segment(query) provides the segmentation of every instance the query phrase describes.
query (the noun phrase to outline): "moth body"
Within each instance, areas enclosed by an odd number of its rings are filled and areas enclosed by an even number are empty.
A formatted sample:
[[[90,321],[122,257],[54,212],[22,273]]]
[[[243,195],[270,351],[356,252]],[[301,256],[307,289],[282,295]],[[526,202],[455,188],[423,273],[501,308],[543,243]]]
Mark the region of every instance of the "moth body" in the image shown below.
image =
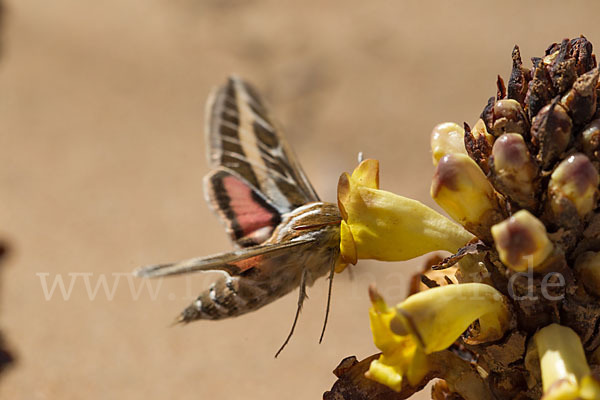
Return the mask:
[[[217,320],[237,316],[253,311],[266,305],[289,293],[300,286],[304,270],[305,272],[305,284],[311,287],[316,280],[329,272],[339,256],[339,223],[335,223],[341,219],[337,206],[331,203],[315,202],[300,207],[284,216],[282,221],[265,244],[273,244],[296,241],[302,244],[275,256],[267,257],[257,256],[247,261],[246,270],[235,277],[223,271],[223,276],[218,279],[181,313],[179,320],[184,323],[200,319]]]

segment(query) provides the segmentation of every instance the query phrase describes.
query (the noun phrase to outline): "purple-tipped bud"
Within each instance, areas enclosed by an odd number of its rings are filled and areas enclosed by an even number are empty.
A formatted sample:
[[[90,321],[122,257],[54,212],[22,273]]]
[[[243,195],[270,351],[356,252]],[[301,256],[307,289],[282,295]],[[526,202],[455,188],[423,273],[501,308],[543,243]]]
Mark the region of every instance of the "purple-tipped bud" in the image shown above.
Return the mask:
[[[554,214],[560,221],[564,215],[571,214],[570,210],[574,209],[579,216],[583,217],[595,208],[598,198],[598,186],[600,182],[600,178],[596,169],[587,157],[582,154],[575,154],[562,161],[554,171],[551,176],[548,186],[548,196],[551,208]]]
[[[534,269],[542,264],[553,251],[554,247],[547,234],[544,224],[529,212],[525,210],[520,210],[511,217],[492,227],[491,230],[496,248],[500,258],[503,263],[514,271],[526,271],[529,267]]]
[[[501,210],[496,192],[479,167],[469,156],[462,154],[449,154],[440,159],[431,185],[431,196],[452,218],[459,222],[469,231],[486,241],[491,241],[490,227],[504,218],[500,213]]]
[[[536,190],[535,179],[537,175],[538,169],[535,163],[531,157],[526,144],[522,136],[515,133],[501,135],[495,142],[492,151],[492,176],[495,187],[503,194],[522,208],[533,209],[536,204]]]
[[[600,119],[596,119],[586,126],[582,132],[582,136],[583,148],[585,154],[593,161],[600,161]]]
[[[493,102],[489,102],[481,116],[485,122],[489,132],[496,137],[506,133],[519,133],[526,136],[529,132],[529,122],[521,106],[517,100],[509,99],[504,99]]]

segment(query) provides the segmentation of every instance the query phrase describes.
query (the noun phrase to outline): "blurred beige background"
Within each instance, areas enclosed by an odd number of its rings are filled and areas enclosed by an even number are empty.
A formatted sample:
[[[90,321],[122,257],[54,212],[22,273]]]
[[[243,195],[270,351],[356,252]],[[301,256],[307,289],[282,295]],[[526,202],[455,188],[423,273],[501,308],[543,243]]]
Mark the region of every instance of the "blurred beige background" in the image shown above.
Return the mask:
[[[541,54],[549,43],[582,34],[600,46],[599,7],[592,2],[493,2],[364,1],[122,0],[8,0],[0,65],[0,188],[0,235],[13,249],[1,275],[0,326],[17,358],[16,365],[0,378],[0,399],[280,399],[316,399],[335,382],[331,371],[343,357],[354,354],[362,358],[375,352],[368,326],[366,285],[375,281],[390,300],[400,301],[406,293],[406,278],[419,268],[419,260],[405,263],[360,262],[352,283],[346,274],[336,276],[330,322],[323,345],[317,343],[325,308],[326,280],[312,287],[295,336],[277,361],[272,357],[289,330],[295,309],[296,293],[252,314],[221,322],[198,322],[185,327],[168,327],[174,317],[213,277],[176,278],[152,283],[154,297],[142,281],[125,276],[138,265],[217,253],[231,248],[221,226],[204,203],[200,179],[208,172],[202,132],[204,101],[211,88],[233,71],[255,83],[265,95],[322,198],[334,201],[338,175],[355,167],[357,151],[381,161],[381,187],[433,204],[428,195],[432,169],[428,144],[430,129],[440,121],[475,122],[488,97],[495,94],[496,74],[510,75],[512,45],[519,42],[524,59]],[[66,301],[57,289],[47,300],[42,282],[50,284],[57,276],[74,285]],[[107,279],[109,296],[101,286],[94,300],[88,297],[85,278],[93,289],[102,275]]]

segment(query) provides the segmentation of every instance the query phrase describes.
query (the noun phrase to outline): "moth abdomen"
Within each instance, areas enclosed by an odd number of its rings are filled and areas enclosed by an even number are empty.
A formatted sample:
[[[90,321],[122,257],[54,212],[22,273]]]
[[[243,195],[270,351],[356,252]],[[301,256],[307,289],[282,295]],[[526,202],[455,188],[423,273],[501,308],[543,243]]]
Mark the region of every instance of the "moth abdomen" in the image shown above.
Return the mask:
[[[216,320],[237,316],[248,312],[258,308],[264,303],[266,291],[255,285],[248,285],[243,282],[237,277],[233,277],[227,276],[220,279],[215,282],[206,290],[199,295],[196,300],[185,309],[180,315],[179,322],[186,323],[199,319]]]

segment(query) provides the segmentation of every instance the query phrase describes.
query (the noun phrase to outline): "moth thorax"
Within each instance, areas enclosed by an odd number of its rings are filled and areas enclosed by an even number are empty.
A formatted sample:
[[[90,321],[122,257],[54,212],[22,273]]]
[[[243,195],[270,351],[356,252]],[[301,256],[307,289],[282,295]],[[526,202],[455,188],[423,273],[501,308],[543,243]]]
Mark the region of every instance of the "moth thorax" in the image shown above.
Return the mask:
[[[313,202],[297,208],[285,216],[282,222],[273,234],[272,240],[282,241],[291,240],[305,235],[328,231],[331,229],[338,230],[341,216],[336,205],[331,203]]]

